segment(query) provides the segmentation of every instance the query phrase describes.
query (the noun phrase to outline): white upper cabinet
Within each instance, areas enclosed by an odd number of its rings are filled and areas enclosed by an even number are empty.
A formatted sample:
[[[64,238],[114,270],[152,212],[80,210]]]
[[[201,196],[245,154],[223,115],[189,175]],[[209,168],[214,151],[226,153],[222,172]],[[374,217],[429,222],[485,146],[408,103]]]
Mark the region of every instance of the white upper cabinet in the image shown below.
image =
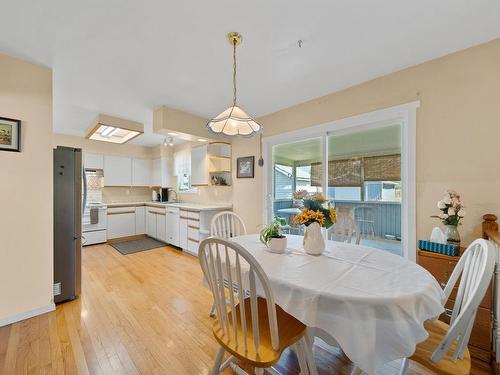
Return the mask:
[[[104,169],[104,155],[100,154],[96,154],[92,153],[84,152],[84,166],[85,168],[94,169]]]
[[[152,160],[152,181],[151,185],[154,186],[168,187],[172,187],[172,160],[165,157]]]
[[[132,158],[126,157],[116,156],[112,156],[106,155],[104,158],[104,180],[105,186],[132,186]]]
[[[134,158],[132,161],[132,186],[152,186],[152,161],[144,159],[138,159]]]
[[[193,186],[208,185],[209,183],[208,151],[207,145],[196,147],[191,149],[191,185]]]

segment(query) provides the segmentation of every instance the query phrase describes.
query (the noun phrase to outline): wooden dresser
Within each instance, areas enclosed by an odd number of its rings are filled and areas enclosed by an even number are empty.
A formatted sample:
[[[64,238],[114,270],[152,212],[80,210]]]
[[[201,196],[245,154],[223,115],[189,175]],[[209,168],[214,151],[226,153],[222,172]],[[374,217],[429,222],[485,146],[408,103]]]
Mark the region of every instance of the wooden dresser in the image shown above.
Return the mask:
[[[492,358],[492,331],[493,323],[492,316],[493,288],[490,286],[477,312],[474,326],[469,343],[469,349],[473,357],[485,362],[490,363]],[[437,280],[441,285],[444,288],[452,272],[460,257],[455,257],[419,250],[417,251],[417,260],[420,265],[428,270]],[[450,317],[458,287],[458,283],[445,306],[446,310],[439,319],[449,323]]]

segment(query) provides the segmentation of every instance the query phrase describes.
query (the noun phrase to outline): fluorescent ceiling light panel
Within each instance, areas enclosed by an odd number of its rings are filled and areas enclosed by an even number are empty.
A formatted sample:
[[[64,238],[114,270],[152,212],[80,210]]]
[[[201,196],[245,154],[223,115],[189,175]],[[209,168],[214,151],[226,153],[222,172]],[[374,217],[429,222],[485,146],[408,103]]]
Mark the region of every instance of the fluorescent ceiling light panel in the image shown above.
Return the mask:
[[[100,114],[94,122],[87,134],[86,138],[101,141],[120,144],[123,144],[144,133],[144,125],[140,123],[111,116]]]

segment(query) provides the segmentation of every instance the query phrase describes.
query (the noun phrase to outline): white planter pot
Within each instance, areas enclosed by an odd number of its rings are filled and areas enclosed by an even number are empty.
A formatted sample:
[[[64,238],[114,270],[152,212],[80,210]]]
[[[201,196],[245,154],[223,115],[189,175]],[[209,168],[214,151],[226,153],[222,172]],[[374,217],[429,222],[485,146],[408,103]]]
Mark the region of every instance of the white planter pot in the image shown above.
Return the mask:
[[[268,248],[270,252],[277,253],[284,253],[287,246],[287,240],[286,236],[281,238],[271,238]]]
[[[322,254],[325,249],[325,241],[323,236],[321,232],[321,228],[319,223],[315,222],[306,227],[303,242],[303,246],[306,253],[312,255],[318,255]]]

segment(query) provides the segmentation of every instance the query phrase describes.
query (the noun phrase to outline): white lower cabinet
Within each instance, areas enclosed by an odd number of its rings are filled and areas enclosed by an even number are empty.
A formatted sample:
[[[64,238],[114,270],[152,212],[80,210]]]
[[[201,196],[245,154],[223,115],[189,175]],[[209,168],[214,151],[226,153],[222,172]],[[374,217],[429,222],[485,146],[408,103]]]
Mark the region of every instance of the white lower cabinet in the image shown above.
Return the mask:
[[[141,206],[143,207],[136,207],[135,210],[135,234],[138,235],[143,234],[147,231],[145,231],[146,224],[145,211],[145,207]]]
[[[128,207],[123,207],[119,208],[109,208],[107,214],[107,238],[111,239],[136,235],[136,230],[135,209]]]
[[[166,233],[166,208],[161,208],[151,207],[145,206],[146,212],[146,234],[149,236],[164,242],[167,242]]]
[[[146,215],[145,213],[146,219],[146,234],[151,237],[156,238],[156,216],[155,212],[151,211],[149,211],[146,206]]]
[[[166,217],[165,213],[157,213],[156,216],[156,238],[161,241],[166,242]]]
[[[187,212],[183,210],[180,211],[179,224],[179,242],[178,240],[179,245],[178,246],[183,249],[187,249],[187,239],[188,227]]]

